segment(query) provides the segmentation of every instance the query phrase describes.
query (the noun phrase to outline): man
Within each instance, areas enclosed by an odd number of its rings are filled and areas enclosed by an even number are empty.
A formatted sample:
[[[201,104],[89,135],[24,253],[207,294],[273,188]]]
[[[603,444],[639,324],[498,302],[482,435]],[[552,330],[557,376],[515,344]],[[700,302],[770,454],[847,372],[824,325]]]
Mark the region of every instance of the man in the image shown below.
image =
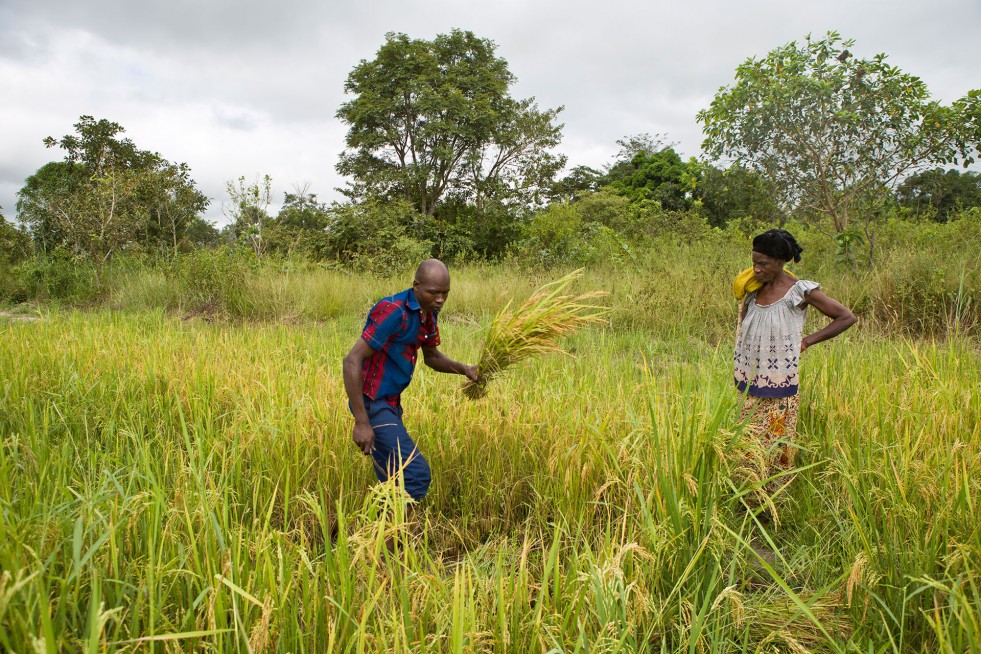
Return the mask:
[[[437,349],[441,341],[436,318],[450,291],[450,277],[447,267],[437,259],[430,259],[420,263],[411,288],[379,301],[371,310],[360,338],[343,360],[344,383],[355,422],[352,433],[354,442],[364,454],[373,456],[376,477],[383,482],[401,473],[405,491],[417,502],[428,493],[431,477],[429,464],[416,447],[403,425],[400,395],[411,381],[419,348],[422,348],[425,365],[439,372],[461,374],[475,381],[477,375],[476,366],[463,364],[448,358]]]

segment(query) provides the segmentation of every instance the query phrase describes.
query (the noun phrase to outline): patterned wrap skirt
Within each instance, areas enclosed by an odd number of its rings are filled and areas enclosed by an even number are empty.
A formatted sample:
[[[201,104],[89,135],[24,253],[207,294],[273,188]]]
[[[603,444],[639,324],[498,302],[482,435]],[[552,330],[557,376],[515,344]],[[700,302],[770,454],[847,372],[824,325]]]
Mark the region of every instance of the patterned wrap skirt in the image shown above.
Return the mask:
[[[743,433],[758,440],[766,458],[768,477],[792,468],[796,451],[795,439],[800,398],[799,394],[783,398],[768,398],[747,396],[739,419],[747,424]],[[781,484],[787,481],[778,479],[773,481]]]

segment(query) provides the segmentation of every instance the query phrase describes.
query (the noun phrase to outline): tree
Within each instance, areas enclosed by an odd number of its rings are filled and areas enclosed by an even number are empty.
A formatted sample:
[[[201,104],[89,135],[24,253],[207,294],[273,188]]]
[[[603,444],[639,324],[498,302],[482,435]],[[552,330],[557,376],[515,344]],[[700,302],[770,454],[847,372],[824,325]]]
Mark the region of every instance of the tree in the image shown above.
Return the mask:
[[[508,93],[515,79],[505,60],[495,55],[495,44],[468,31],[454,30],[431,41],[412,39],[404,34],[389,33],[373,61],[362,60],[349,75],[344,89],[355,97],[341,106],[336,115],[349,126],[345,149],[336,169],[355,180],[347,193],[354,198],[404,198],[420,213],[431,217],[446,196],[462,198],[480,208],[489,203],[535,202],[566,160],[547,151],[560,141],[561,126],[554,123],[560,109],[540,110],[532,99],[515,100]]]
[[[946,107],[930,99],[926,85],[918,78],[887,64],[885,53],[863,60],[850,54],[854,43],[831,31],[822,39],[807,38],[803,44],[793,42],[773,50],[761,59],[750,58],[737,68],[734,85],[721,88],[708,108],[697,113],[706,137],[702,147],[714,159],[726,158],[751,168],[773,182],[784,208],[806,216],[826,216],[838,233],[850,230],[857,207],[875,205],[897,181],[921,168],[939,163],[972,162],[978,139],[965,125],[977,125],[977,101],[972,106],[969,96]],[[874,212],[866,212],[866,232],[870,237],[868,220]]]
[[[696,185],[696,180],[678,154],[670,146],[657,151],[639,150],[628,160],[621,161],[612,166],[602,181],[618,193],[636,201],[649,200],[659,202],[664,209],[671,211],[681,211],[689,208],[691,201],[690,195]]]
[[[24,230],[7,221],[2,212],[2,207],[0,207],[0,261],[8,265],[22,260],[30,256],[30,238]]]
[[[271,177],[267,174],[261,180],[257,177],[253,183],[246,185],[244,176],[239,177],[235,182],[231,181],[226,182],[226,190],[231,201],[230,206],[223,206],[224,215],[230,219],[232,232],[238,241],[252,248],[257,258],[261,258],[265,252],[267,244],[263,232],[267,228],[270,218],[267,212],[271,202]]]
[[[771,186],[765,178],[758,173],[737,164],[726,169],[722,169],[709,165],[703,165],[694,197],[701,202],[701,208],[711,226],[721,227],[733,220],[751,219],[754,224],[763,225],[778,225],[784,217]]]
[[[550,200],[554,201],[563,200],[570,202],[574,202],[582,195],[598,191],[602,185],[603,173],[588,166],[581,165],[575,167],[563,178],[553,183],[550,196]]]
[[[381,271],[401,270],[417,264],[420,259],[430,256],[432,243],[413,238],[411,227],[422,218],[407,201],[399,200],[382,202],[376,199],[371,199],[363,203],[355,204],[335,204],[329,211],[331,222],[327,231],[327,245],[333,258],[347,263],[355,268]]]
[[[325,257],[327,248],[327,229],[331,224],[331,218],[326,207],[317,200],[317,196],[309,191],[309,185],[301,187],[297,186],[292,193],[285,193],[283,206],[278,214],[271,222],[265,232],[269,245],[269,250],[282,254],[288,257],[296,253],[301,253],[311,259],[321,259]]]
[[[70,248],[76,255],[87,255],[103,262],[119,249],[131,247],[149,251],[178,250],[191,226],[210,202],[196,187],[185,164],[172,164],[156,153],[138,149],[129,138],[118,138],[125,131],[118,123],[83,115],[75,126],[76,132],[57,140],[50,136],[43,140],[47,147],[59,147],[66,152],[64,161],[46,164],[30,177],[18,194],[17,212],[43,253],[59,247]]]
[[[617,139],[616,144],[621,148],[615,158],[615,162],[624,162],[632,160],[636,155],[642,153],[650,155],[669,149],[673,149],[678,143],[667,141],[667,135],[658,133],[652,134],[646,132]]]
[[[43,142],[47,148],[58,147],[66,151],[65,160],[70,163],[81,163],[93,175],[100,175],[110,169],[144,169],[156,167],[160,158],[158,154],[140,149],[128,138],[120,139],[116,137],[126,131],[120,124],[103,119],[97,121],[91,116],[83,115],[74,126],[76,134],[69,134],[57,140],[53,137],[46,137]]]
[[[930,212],[937,221],[946,222],[950,213],[981,205],[981,174],[971,171],[962,174],[957,170],[935,169],[919,172],[904,180],[897,190],[897,198],[901,205],[912,209],[919,214]]]
[[[76,255],[87,255],[101,263],[128,243],[135,243],[146,228],[148,213],[146,207],[135,202],[140,172],[106,167],[97,175],[90,175],[83,164],[66,161],[46,164],[27,180],[24,187],[18,193],[18,215],[28,226],[35,241],[43,252],[49,252],[58,248],[66,248]]]
[[[46,163],[26,180],[24,185],[17,193],[16,209],[20,220],[28,226],[34,242],[41,253],[49,252],[68,241],[68,235],[64,230],[64,225],[70,222],[74,197],[90,178],[83,164],[66,161]]]

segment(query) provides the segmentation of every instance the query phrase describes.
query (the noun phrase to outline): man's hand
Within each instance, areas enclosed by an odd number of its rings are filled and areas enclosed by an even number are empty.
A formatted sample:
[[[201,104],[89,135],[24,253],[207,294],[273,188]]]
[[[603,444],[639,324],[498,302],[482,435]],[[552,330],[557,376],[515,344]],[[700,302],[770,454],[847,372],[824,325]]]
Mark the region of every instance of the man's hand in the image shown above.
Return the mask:
[[[442,373],[460,374],[464,375],[472,381],[476,382],[478,378],[477,365],[468,365],[451,359],[447,357],[436,347],[429,347],[423,346],[423,355],[425,364],[432,369]]]
[[[352,437],[355,443],[365,455],[370,455],[375,451],[374,445],[375,435],[373,429],[369,423],[356,423],[352,431]]]

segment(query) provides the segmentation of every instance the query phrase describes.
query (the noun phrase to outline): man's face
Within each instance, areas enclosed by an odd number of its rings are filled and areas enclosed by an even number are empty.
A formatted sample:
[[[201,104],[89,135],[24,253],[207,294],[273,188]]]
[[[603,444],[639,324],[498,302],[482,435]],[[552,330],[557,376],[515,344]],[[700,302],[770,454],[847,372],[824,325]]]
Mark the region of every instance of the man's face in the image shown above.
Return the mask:
[[[764,284],[773,282],[784,266],[785,262],[784,260],[773,258],[753,250],[752,257],[754,276],[758,281]]]
[[[415,280],[413,284],[413,290],[421,308],[427,313],[440,310],[445,302],[450,291],[450,287],[449,278],[432,280],[434,279]]]

